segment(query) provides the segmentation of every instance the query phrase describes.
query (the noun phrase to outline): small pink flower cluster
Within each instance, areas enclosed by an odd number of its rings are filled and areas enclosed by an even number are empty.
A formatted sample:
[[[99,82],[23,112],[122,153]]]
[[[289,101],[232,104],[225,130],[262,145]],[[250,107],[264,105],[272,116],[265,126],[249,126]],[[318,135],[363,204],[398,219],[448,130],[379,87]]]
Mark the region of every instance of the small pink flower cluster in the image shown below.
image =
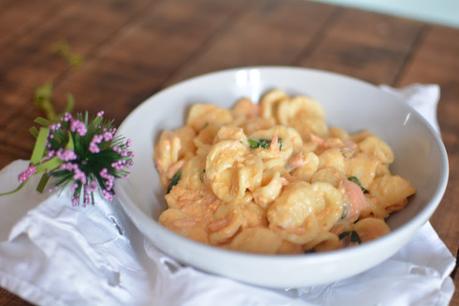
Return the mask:
[[[24,183],[26,181],[33,175],[36,173],[36,167],[32,165],[29,165],[27,169],[19,174],[18,179],[20,183]]]
[[[73,178],[76,182],[77,181],[81,182],[82,185],[86,184],[87,180],[86,174],[81,170],[77,164],[68,162],[67,163],[63,163],[60,167],[61,170],[66,170],[72,172],[73,172]]]
[[[116,178],[125,177],[128,173],[127,169],[133,165],[133,154],[129,149],[131,144],[130,140],[124,141],[122,137],[115,137],[116,129],[111,127],[111,122],[103,120],[104,112],[100,111],[95,119],[86,125],[86,120],[81,114],[75,118],[69,113],[64,114],[61,121],[50,125],[45,154],[39,163],[30,166],[17,177],[22,184],[35,174],[44,172],[51,177],[55,176],[59,181],[58,186],[66,186],[69,182],[72,195],[72,205],[79,205],[82,198],[84,206],[93,202],[93,193],[99,189],[102,195],[106,200],[111,201],[114,195],[114,186]],[[39,164],[48,161],[54,158],[60,159],[54,169],[48,169],[36,168]]]
[[[100,144],[105,141],[106,142],[111,141],[116,133],[116,129],[112,129],[108,130],[105,130],[102,134],[98,134],[94,135],[90,143],[89,147],[89,151],[92,153],[99,153],[100,151],[99,144]]]

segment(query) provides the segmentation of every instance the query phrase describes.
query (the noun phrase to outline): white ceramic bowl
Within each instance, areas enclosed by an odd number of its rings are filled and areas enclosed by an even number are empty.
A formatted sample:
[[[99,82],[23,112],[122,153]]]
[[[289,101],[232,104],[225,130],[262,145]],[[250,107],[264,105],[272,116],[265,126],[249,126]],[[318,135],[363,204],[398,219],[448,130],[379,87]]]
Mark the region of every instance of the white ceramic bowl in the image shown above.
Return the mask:
[[[134,163],[130,176],[117,184],[116,191],[125,211],[142,233],[160,249],[175,259],[206,271],[253,284],[270,287],[284,288],[323,284],[351,276],[371,268],[397,252],[430,217],[439,204],[447,184],[448,174],[447,154],[439,136],[419,114],[402,101],[372,85],[352,78],[328,72],[306,69],[283,67],[254,67],[228,70],[204,75],[182,82],[155,94],[134,110],[124,121],[119,132],[133,141]],[[159,224],[157,220],[160,213],[166,206],[153,160],[153,146],[160,130],[176,128],[183,125],[187,108],[191,104],[198,102],[208,102],[228,108],[236,99],[246,96],[257,102],[261,94],[274,86],[292,94],[305,94],[316,98],[325,108],[328,123],[352,131],[368,129],[380,136],[393,148],[396,158],[392,168],[394,172],[408,178],[417,189],[417,193],[404,210],[391,216],[388,222],[392,229],[391,233],[379,239],[351,248],[324,253],[293,255],[256,255],[225,250],[194,242],[175,234]]]

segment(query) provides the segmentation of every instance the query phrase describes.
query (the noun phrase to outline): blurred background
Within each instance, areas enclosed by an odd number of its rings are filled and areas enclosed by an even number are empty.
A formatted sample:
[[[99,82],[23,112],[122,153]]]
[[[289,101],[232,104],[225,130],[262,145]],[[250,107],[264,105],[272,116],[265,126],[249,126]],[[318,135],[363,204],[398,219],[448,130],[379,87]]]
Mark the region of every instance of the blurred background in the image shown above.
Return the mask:
[[[455,0],[372,0],[317,0],[326,3],[349,6],[368,10],[378,12],[384,13],[436,23],[447,25],[455,27],[459,27],[459,1]]]
[[[131,110],[157,91],[181,80],[207,72],[234,67],[260,65],[286,65],[328,70],[362,79],[375,84],[388,84],[397,87],[415,83],[433,83],[441,86],[441,99],[438,111],[440,125],[450,160],[450,182],[442,204],[432,219],[434,226],[451,251],[456,255],[459,238],[457,199],[459,192],[459,0],[327,0],[317,1],[295,0],[68,0],[0,0],[0,168],[14,160],[29,158],[33,143],[28,131],[35,117],[45,114],[51,104],[57,113],[65,110],[68,92],[75,97],[75,111],[89,110],[94,113],[102,109],[119,124]],[[0,305],[23,305],[19,301],[0,290]],[[456,294],[453,304],[459,305],[459,295]]]

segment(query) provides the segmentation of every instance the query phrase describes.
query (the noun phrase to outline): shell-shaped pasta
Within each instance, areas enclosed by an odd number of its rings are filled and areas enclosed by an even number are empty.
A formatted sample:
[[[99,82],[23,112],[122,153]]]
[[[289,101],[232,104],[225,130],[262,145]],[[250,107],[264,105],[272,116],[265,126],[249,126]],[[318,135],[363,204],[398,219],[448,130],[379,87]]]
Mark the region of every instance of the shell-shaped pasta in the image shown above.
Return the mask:
[[[194,144],[198,149],[204,147],[212,145],[217,134],[220,129],[221,128],[217,125],[213,124],[208,124],[200,130],[197,136],[197,137],[194,138],[193,142]]]
[[[276,233],[271,230],[267,228],[261,227],[245,228],[233,239],[230,245],[230,249],[246,252],[255,253],[270,254],[274,254],[278,251],[282,244],[282,240]]]
[[[346,174],[349,178],[349,176],[354,176],[358,178],[363,187],[365,187],[367,190],[375,178],[377,166],[379,165],[380,161],[361,153],[348,160],[347,159],[346,170]]]
[[[374,196],[370,194],[366,194],[365,197],[366,195],[367,202],[370,208],[371,213],[368,215],[372,215],[374,217],[382,219],[386,218],[389,215],[385,208],[381,206],[377,198]],[[368,217],[364,215],[363,217]]]
[[[158,141],[155,148],[155,161],[157,169],[160,175],[160,179],[163,187],[167,186],[168,182],[167,172],[169,168],[179,160],[181,145],[180,138],[172,132],[168,131],[162,132]]]
[[[345,176],[340,172],[334,168],[324,168],[315,172],[310,179],[311,183],[321,182],[328,183],[335,187],[338,187],[343,179],[345,179]]]
[[[278,197],[282,189],[282,180],[279,172],[275,172],[273,176],[267,178],[266,182],[256,189],[252,194],[255,202],[262,207],[265,208]]]
[[[390,147],[384,141],[379,138],[375,136],[368,136],[358,144],[359,149],[366,154],[375,158],[385,164],[391,164],[394,160],[394,155]]]
[[[250,99],[246,98],[241,98],[243,99],[238,100],[233,107],[232,110],[234,117],[239,118],[243,118],[245,119],[257,116],[259,111],[259,107],[258,105],[253,103]]]
[[[207,178],[211,181],[215,180],[223,171],[233,167],[234,163],[243,159],[243,158],[248,152],[248,148],[242,144],[238,141],[230,140],[226,140],[215,144],[213,146],[206,158],[206,174]]]
[[[206,223],[210,220],[209,218],[218,207],[219,207],[220,203],[213,193],[205,186],[197,189],[189,188],[180,184],[171,189],[173,190],[165,196],[167,204],[171,208],[181,209],[196,220]]]
[[[350,135],[352,140],[353,141],[357,143],[361,142],[362,141],[366,138],[372,136],[373,136],[373,134],[367,130],[362,130],[357,132],[356,132]]]
[[[258,148],[253,150],[264,162],[265,169],[282,168],[286,165],[285,164],[292,154],[292,153],[301,151],[302,147],[302,140],[300,135],[293,129],[280,126],[276,126],[266,130],[260,130],[253,133],[248,138],[254,140],[265,139],[271,141],[275,138],[278,138],[279,145],[274,148]]]
[[[409,181],[399,176],[385,175],[386,176],[379,177],[375,179],[369,188],[370,193],[377,198],[379,202],[382,207],[387,208],[393,205],[399,204],[407,198],[412,195],[416,192],[415,188],[411,185]]]
[[[185,162],[182,171],[180,182],[180,184],[185,186],[191,189],[196,189],[201,188],[204,183],[205,173],[205,160],[204,156],[197,155],[191,158]]]
[[[285,99],[281,100],[278,104],[277,113],[277,118],[279,123],[285,125],[290,125],[294,118],[324,118],[325,116],[324,112],[320,104],[316,101],[308,97],[304,96],[299,96],[289,99]]]
[[[240,208],[236,205],[224,204],[219,207],[215,213],[213,217],[213,221],[208,224],[209,240],[211,244],[219,244],[223,243],[227,241],[234,236],[242,225],[244,221]]]
[[[293,176],[300,179],[300,180],[309,181],[311,180],[311,178],[317,170],[319,166],[320,160],[319,162],[319,158],[315,153],[311,152],[309,152],[304,154],[304,161],[302,166],[295,169],[292,173]]]
[[[340,150],[341,149],[333,148],[332,149],[328,149],[323,152],[319,155],[319,169],[326,168],[333,168],[337,170],[339,172],[344,174],[345,172],[345,162],[344,157]]]
[[[275,118],[275,116],[279,102],[283,100],[288,99],[288,97],[286,93],[280,90],[276,89],[275,89],[268,92],[264,95],[262,96],[260,101],[261,113],[261,117],[264,118]]]
[[[283,240],[282,243],[277,252],[279,254],[299,254],[304,252],[303,248],[301,244],[296,244],[286,240]]]
[[[267,225],[266,211],[263,208],[256,204],[252,202],[247,202],[249,203],[242,204],[241,207],[242,214],[244,217],[243,227],[253,227],[262,226],[266,227]]]
[[[311,241],[306,244],[305,243],[304,249],[305,251],[314,249],[316,251],[329,251],[341,248],[343,245],[339,238],[336,234],[329,232],[321,232]]]
[[[254,154],[249,154],[246,147],[238,141],[225,140],[218,143],[213,146],[207,157],[206,164],[206,176],[215,195],[222,200],[229,202],[244,197],[247,190],[253,190],[261,184],[263,168],[263,164],[260,158]]]
[[[215,143],[219,142],[223,140],[236,140],[241,142],[245,144],[247,143],[247,138],[242,128],[234,126],[222,126],[218,131],[213,141]]]
[[[290,126],[294,127],[299,133],[305,141],[309,140],[311,133],[315,134],[321,137],[326,137],[328,133],[328,127],[325,120],[320,117],[307,117],[305,118],[300,115],[291,120]]]
[[[300,227],[292,228],[284,228],[274,225],[270,224],[270,228],[274,231],[283,239],[291,243],[295,244],[302,245],[310,241],[316,237],[320,231],[320,227],[314,214],[311,214]]]
[[[323,231],[329,231],[337,222],[341,217],[343,213],[344,202],[344,198],[341,192],[330,184],[321,182],[311,184],[312,189],[316,195],[317,199],[321,203],[316,206],[315,212],[319,225]]]
[[[186,126],[183,127],[178,129],[174,131],[175,135],[180,139],[181,149],[179,154],[180,158],[184,158],[186,159],[190,158],[195,154],[196,148],[193,141],[196,135],[195,131],[190,127]]]
[[[229,123],[233,120],[232,114],[229,110],[221,108],[211,104],[194,104],[190,109],[187,120],[187,125],[191,127],[196,131],[200,130],[207,125],[211,124],[219,126]]]
[[[375,172],[375,176],[378,177],[386,175],[390,175],[391,173],[388,165],[387,164],[379,163],[377,167]]]
[[[295,182],[290,184],[283,190],[281,194],[268,209],[267,215],[270,225],[274,225],[286,229],[299,227],[303,225],[307,217],[312,214],[318,204],[316,195],[311,185],[304,182]]]
[[[243,129],[246,134],[249,135],[255,132],[255,131],[268,129],[273,127],[277,124],[276,123],[274,118],[266,118],[254,117],[256,118],[251,118],[245,121],[240,125]]]
[[[171,230],[178,234],[186,237],[190,239],[204,243],[208,243],[208,236],[206,231],[204,227],[198,223],[192,218],[185,213],[178,209],[170,208],[162,213],[159,218],[159,222],[166,227]]]
[[[348,132],[343,129],[335,127],[331,127],[330,129],[329,127],[329,136],[341,139],[343,141],[345,141],[350,139],[350,136]]]
[[[369,217],[362,219],[355,223],[353,227],[359,236],[360,240],[363,242],[370,241],[387,234],[390,232],[390,228],[382,219]]]

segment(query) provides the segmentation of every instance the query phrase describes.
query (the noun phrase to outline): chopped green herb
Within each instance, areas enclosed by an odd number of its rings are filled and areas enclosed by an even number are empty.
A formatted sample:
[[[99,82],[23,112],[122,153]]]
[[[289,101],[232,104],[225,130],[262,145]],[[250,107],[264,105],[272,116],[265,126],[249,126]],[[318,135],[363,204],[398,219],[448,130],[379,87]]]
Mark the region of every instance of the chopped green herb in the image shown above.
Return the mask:
[[[359,244],[361,243],[361,240],[357,232],[355,231],[351,231],[350,236],[350,238],[351,242],[355,242]]]
[[[248,143],[250,148],[253,149],[255,149],[259,147],[259,144],[257,140],[252,139],[248,139]]]
[[[255,140],[257,139],[248,139],[249,148],[254,149],[260,148],[267,149],[269,148],[271,144],[271,140],[262,138],[262,139]],[[278,139],[279,144],[279,148],[282,149],[282,139]]]
[[[167,193],[169,193],[175,185],[177,185],[179,181],[181,178],[181,172],[179,171],[177,171],[171,179],[171,180],[168,186],[166,194]]]
[[[361,240],[357,232],[355,231],[347,231],[343,232],[338,236],[340,240],[342,240],[349,236],[350,237],[350,241],[356,243],[360,244],[361,242]]]
[[[355,176],[352,176],[348,177],[348,180],[351,181],[356,184],[360,187],[363,193],[369,193],[369,192],[366,188],[365,189],[362,185],[359,179]]]

